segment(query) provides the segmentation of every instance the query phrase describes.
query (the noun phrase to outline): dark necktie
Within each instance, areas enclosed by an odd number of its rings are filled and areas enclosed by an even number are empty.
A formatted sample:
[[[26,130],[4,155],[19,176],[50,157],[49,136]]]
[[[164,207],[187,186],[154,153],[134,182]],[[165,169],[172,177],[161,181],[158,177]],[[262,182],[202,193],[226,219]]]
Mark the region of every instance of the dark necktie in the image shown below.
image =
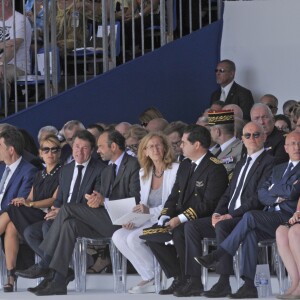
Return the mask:
[[[195,169],[197,165],[197,164],[193,162],[194,163],[191,163],[189,174],[189,178],[191,178],[194,173]]]
[[[0,183],[0,194],[3,193],[4,185],[10,171],[10,168],[8,167],[6,167],[5,171],[3,173]]]
[[[83,165],[77,165],[78,171],[77,177],[73,188],[72,195],[70,201],[72,203],[76,203],[79,192],[80,187],[81,183],[82,175],[82,171],[84,167]]]
[[[251,157],[248,157],[242,174],[236,188],[230,203],[229,205],[229,209],[228,210],[229,214],[233,212],[235,207],[236,201],[237,200],[243,186],[245,178],[246,173],[250,163],[251,159]]]
[[[112,166],[111,170],[111,175],[110,186],[109,199],[112,192],[113,187],[116,176],[116,171],[117,165],[114,163],[110,165]]]
[[[218,157],[222,151],[221,147],[219,145],[218,150],[214,155],[216,156],[214,157]]]
[[[289,175],[292,170],[292,169],[294,166],[292,162],[290,162],[282,177],[282,178]]]

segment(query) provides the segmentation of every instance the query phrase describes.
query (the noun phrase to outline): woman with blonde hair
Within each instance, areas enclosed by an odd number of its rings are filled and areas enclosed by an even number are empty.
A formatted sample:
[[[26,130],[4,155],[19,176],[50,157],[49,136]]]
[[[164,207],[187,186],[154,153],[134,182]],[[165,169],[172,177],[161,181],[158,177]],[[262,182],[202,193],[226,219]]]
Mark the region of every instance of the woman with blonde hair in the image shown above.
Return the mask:
[[[156,223],[163,207],[171,192],[176,176],[177,171],[179,164],[174,162],[173,150],[166,137],[163,133],[157,132],[153,132],[148,134],[141,140],[138,151],[138,158],[141,168],[140,172],[141,200],[139,204],[134,207],[133,211],[140,213],[148,213],[152,214],[152,218],[140,227],[135,228],[133,223],[123,225],[123,227],[115,232],[112,238],[114,243],[123,255],[130,261],[142,278],[142,281],[136,286],[129,289],[128,293],[148,293],[155,292],[154,275],[153,255],[150,249],[139,236],[143,234],[143,229],[151,226]]]
[[[32,188],[27,199],[23,198],[15,198],[7,208],[0,216],[0,234],[4,236],[4,246],[8,280],[7,284],[4,285],[3,290],[5,292],[13,292],[15,286],[15,291],[17,278],[15,274],[16,262],[19,249],[19,243],[23,236],[23,233],[26,227],[36,222],[43,220],[45,215],[45,210],[51,207],[56,197],[61,166],[59,163],[60,155],[60,142],[57,137],[53,135],[49,135],[40,142],[40,148],[39,153],[47,168],[38,172],[34,180]]]

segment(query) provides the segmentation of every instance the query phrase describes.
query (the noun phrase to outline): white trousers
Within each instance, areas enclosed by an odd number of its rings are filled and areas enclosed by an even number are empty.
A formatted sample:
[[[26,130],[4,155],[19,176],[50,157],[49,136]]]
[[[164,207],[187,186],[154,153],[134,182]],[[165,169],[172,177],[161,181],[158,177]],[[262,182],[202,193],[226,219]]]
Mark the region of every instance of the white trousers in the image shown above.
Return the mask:
[[[151,227],[153,224],[149,221],[140,227],[129,230],[122,228],[114,232],[112,239],[114,243],[119,250],[132,264],[143,280],[149,280],[154,278],[154,263],[153,265],[154,256],[150,248],[146,245],[145,241],[138,237],[143,234],[143,228]]]

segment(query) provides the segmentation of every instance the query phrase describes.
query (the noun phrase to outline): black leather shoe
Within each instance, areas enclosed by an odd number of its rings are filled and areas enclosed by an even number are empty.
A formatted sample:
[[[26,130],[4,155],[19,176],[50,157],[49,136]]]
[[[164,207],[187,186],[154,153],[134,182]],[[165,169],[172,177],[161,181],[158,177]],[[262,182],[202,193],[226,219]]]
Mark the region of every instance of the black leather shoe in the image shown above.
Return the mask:
[[[70,284],[68,283],[74,280],[75,278],[74,272],[73,269],[69,268],[68,267],[68,272],[66,278],[66,285]]]
[[[231,287],[228,285],[224,285],[218,282],[208,291],[206,291],[202,294],[205,296],[209,298],[220,298],[227,297],[230,293],[231,295]]]
[[[42,268],[37,264],[35,264],[25,270],[17,270],[15,274],[18,276],[22,277],[27,278],[33,279],[41,277],[46,277],[48,274],[49,270],[47,267],[46,269]]]
[[[67,293],[67,286],[64,284],[58,283],[54,281],[49,281],[46,286],[42,289],[40,289],[37,291],[35,293],[36,296],[55,295],[66,295]]]
[[[181,281],[177,279],[174,279],[172,283],[169,288],[165,289],[166,290],[162,290],[158,293],[161,295],[171,295],[178,289],[186,283],[183,281]]]
[[[248,286],[244,284],[236,293],[228,295],[228,297],[234,299],[251,298],[258,298],[258,294],[257,290],[255,286]]]
[[[53,279],[54,275],[54,271],[53,270],[49,270],[49,271],[46,277],[35,287],[31,287],[27,288],[27,292],[28,291],[32,293],[36,293],[38,290],[43,289],[47,286],[48,282],[49,282]]]
[[[39,290],[44,289],[47,285],[49,281],[49,279],[45,278],[35,287],[31,287],[27,288],[27,292],[28,291],[32,293],[36,293]]]
[[[197,296],[201,296],[203,292],[203,287],[201,283],[199,286],[199,283],[192,282],[191,280],[188,280],[185,285],[181,286],[182,287],[174,291],[173,295],[177,297],[184,297]]]
[[[217,262],[213,255],[212,254],[208,254],[208,255],[198,257],[194,257],[195,261],[204,267],[207,268],[211,268],[215,267],[216,262]]]

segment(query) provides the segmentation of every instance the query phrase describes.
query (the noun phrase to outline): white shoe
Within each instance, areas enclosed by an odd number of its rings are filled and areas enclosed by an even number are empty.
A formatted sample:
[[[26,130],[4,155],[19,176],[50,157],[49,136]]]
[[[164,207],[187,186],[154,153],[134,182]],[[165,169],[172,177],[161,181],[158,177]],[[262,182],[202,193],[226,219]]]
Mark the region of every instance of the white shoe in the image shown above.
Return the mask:
[[[151,293],[155,293],[156,289],[155,288],[154,279],[148,281],[144,281],[140,282],[137,286],[133,287],[127,291],[129,292],[127,293],[136,294]]]

